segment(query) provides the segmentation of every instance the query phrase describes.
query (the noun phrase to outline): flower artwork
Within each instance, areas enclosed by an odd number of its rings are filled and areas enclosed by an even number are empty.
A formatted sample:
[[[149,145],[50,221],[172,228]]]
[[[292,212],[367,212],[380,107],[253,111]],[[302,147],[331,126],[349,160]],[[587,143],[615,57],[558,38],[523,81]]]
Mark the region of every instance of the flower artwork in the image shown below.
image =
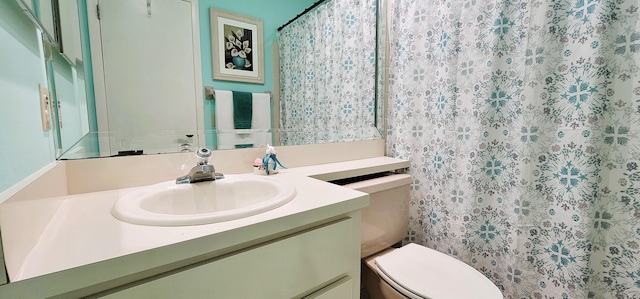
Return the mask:
[[[264,84],[263,33],[263,25],[261,20],[251,17],[212,8],[210,9],[211,21],[212,60],[213,76],[213,80],[222,80],[253,83]]]
[[[252,51],[251,30],[240,28],[233,26],[225,25],[225,63],[226,61],[225,68],[230,69],[242,69],[250,71],[253,70],[252,60]]]

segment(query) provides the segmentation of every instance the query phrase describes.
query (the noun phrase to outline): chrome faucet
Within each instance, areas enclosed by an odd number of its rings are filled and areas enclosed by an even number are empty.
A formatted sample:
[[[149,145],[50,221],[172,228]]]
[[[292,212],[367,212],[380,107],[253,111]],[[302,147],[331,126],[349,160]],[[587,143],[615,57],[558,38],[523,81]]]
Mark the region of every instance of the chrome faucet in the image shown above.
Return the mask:
[[[220,173],[216,173],[213,165],[209,164],[209,160],[212,154],[211,150],[204,148],[200,148],[196,153],[197,161],[197,165],[193,167],[187,175],[176,178],[176,184],[196,183],[206,181],[212,181],[224,178],[224,175]]]

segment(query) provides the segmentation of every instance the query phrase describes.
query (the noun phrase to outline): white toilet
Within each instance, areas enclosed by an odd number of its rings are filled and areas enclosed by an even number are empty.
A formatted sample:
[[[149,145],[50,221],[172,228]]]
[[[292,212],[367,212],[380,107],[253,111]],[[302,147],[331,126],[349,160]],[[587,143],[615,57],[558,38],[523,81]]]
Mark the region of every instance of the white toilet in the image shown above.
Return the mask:
[[[491,281],[479,272],[465,263],[438,251],[416,244],[409,244],[397,249],[390,248],[405,237],[408,225],[409,187],[412,181],[410,176],[405,174],[394,174],[345,185],[347,187],[370,194],[370,205],[362,211],[362,238],[361,255],[364,263],[362,267],[362,281],[364,298],[378,299],[413,298],[448,299],[503,299],[503,295]]]

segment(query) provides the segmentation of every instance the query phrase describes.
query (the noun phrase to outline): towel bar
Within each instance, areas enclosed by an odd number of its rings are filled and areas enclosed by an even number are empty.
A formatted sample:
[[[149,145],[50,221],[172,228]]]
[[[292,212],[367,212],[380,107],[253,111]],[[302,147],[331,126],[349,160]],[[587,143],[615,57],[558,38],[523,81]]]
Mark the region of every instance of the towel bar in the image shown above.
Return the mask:
[[[205,99],[210,100],[214,100],[215,98],[215,88],[214,90],[213,86],[205,86]],[[273,99],[273,95],[271,91],[268,90],[263,93],[270,95],[269,96],[272,101]]]

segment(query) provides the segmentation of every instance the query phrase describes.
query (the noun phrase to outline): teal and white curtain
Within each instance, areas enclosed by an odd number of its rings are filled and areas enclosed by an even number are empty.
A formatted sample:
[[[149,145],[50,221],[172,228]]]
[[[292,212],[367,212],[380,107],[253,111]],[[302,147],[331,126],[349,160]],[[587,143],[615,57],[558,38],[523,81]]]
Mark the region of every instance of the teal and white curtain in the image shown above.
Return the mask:
[[[388,147],[389,155],[411,160],[412,195],[408,241],[420,243],[451,255],[476,268],[499,286],[507,298],[640,298],[640,2],[604,0],[508,1],[480,0],[391,0],[390,5],[390,60]]]
[[[379,135],[374,126],[375,93],[376,7],[376,0],[331,0],[296,20],[277,34],[280,56],[280,70],[281,140],[283,145],[336,142],[372,139]]]

